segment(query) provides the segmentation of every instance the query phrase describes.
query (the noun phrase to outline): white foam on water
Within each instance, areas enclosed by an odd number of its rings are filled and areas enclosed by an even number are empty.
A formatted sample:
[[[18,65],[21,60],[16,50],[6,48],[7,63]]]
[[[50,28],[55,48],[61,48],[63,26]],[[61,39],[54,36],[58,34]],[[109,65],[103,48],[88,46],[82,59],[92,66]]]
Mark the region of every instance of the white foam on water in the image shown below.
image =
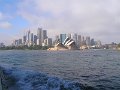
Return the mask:
[[[24,70],[17,68],[11,67],[7,65],[2,65],[2,67],[4,67],[6,74],[8,74],[10,76],[14,77],[16,81],[15,85],[12,86],[8,89],[11,90],[15,90],[14,86],[15,87],[18,87],[19,89],[20,90],[81,90],[80,86],[79,84],[74,82],[66,81],[57,77],[50,76],[46,74],[38,72],[37,72],[30,70]]]

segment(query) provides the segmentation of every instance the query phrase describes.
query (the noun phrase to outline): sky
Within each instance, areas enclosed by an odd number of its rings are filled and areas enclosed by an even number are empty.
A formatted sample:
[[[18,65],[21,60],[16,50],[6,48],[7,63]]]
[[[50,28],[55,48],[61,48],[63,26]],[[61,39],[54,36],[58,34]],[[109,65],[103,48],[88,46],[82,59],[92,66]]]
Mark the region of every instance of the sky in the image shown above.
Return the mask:
[[[48,35],[49,37],[53,37],[57,34],[62,33],[76,33],[85,36],[92,36],[90,37],[97,39],[95,40],[100,40],[104,43],[109,43],[114,42],[119,43],[120,41],[120,14],[120,0],[0,0],[0,42],[4,42],[6,44],[11,44],[14,39],[22,38],[22,37],[26,31],[30,29],[32,32],[36,33],[38,27],[42,27],[44,29],[48,31]]]

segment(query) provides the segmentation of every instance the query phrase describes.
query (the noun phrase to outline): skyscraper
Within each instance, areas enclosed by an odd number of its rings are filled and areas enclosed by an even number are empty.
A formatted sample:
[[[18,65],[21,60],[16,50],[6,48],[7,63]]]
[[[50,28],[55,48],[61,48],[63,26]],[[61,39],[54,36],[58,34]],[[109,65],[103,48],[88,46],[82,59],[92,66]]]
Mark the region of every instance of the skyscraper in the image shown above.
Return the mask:
[[[91,41],[89,36],[87,36],[86,39],[86,45],[89,46],[91,45]]]
[[[34,43],[34,36],[32,32],[30,35],[30,45],[33,45]]]
[[[52,38],[47,38],[47,46],[52,46]]]
[[[70,33],[65,36],[71,39],[71,34]]]
[[[30,45],[30,31],[31,30],[27,31],[26,39],[26,43],[29,47]]]
[[[82,43],[81,35],[78,35],[78,37],[77,46],[80,47]]]
[[[60,42],[63,43],[64,43],[64,41],[66,38],[66,34],[60,34]]]
[[[42,44],[46,38],[47,40],[47,30],[42,30],[42,36],[41,34],[42,38]]]
[[[18,39],[18,44],[19,46],[22,45],[22,39]]]
[[[75,32],[73,39],[77,44],[78,37],[77,39],[77,34]]]
[[[95,45],[95,42],[93,38],[91,40],[91,46]]]
[[[42,45],[42,28],[38,28],[37,33],[37,45]]]
[[[81,39],[82,41],[82,46],[87,44],[86,43],[84,36],[83,35]]]
[[[34,35],[34,45],[37,45],[37,35]]]
[[[23,36],[23,45],[26,45],[26,36],[27,35]]]
[[[42,28],[38,28],[37,35],[37,45],[41,45],[41,47],[43,42],[44,44],[44,40],[47,39],[47,30],[42,30]]]

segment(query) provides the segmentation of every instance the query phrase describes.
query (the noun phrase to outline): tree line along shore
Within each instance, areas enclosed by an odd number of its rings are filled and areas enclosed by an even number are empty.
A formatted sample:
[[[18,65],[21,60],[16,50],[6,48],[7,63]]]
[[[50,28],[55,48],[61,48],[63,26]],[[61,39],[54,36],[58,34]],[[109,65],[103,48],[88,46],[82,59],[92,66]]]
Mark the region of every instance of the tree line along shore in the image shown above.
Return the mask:
[[[37,45],[33,46],[29,46],[25,45],[26,46],[10,46],[0,47],[0,50],[46,50],[50,47],[46,46],[41,46]]]
[[[25,45],[23,46],[8,46],[0,47],[0,50],[49,50],[49,48],[54,48],[54,46],[47,46],[33,45],[29,46]],[[115,49],[118,50],[120,50],[120,42],[116,47]],[[105,49],[109,49],[111,48],[107,48]],[[97,49],[96,47],[95,49]]]

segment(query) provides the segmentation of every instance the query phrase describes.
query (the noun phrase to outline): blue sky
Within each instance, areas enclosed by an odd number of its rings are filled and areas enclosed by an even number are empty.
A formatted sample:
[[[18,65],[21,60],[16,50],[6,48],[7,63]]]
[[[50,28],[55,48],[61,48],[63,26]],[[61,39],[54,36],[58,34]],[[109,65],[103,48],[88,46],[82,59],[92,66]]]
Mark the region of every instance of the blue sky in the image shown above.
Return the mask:
[[[0,41],[3,42],[7,43],[11,43],[11,40],[15,38],[16,36],[17,38],[16,34],[17,34],[23,29],[27,27],[28,27],[29,23],[28,21],[23,18],[19,15],[18,14],[18,9],[17,4],[21,1],[19,0],[0,0],[0,16],[1,16],[0,20],[0,24],[4,24],[1,26],[0,27],[0,39],[1,37]]]
[[[38,27],[39,26],[43,27],[43,28],[48,30],[48,33],[50,37],[52,37],[60,33],[77,33],[86,36],[90,36],[96,39],[96,40],[100,40],[104,43],[111,43],[112,41],[119,42],[120,34],[119,36],[120,30],[120,4],[119,6],[120,0],[51,0],[4,0],[0,0],[0,42],[4,42],[8,44],[9,44],[15,39],[21,38],[24,33],[24,31],[26,31],[30,28],[35,34]]]

